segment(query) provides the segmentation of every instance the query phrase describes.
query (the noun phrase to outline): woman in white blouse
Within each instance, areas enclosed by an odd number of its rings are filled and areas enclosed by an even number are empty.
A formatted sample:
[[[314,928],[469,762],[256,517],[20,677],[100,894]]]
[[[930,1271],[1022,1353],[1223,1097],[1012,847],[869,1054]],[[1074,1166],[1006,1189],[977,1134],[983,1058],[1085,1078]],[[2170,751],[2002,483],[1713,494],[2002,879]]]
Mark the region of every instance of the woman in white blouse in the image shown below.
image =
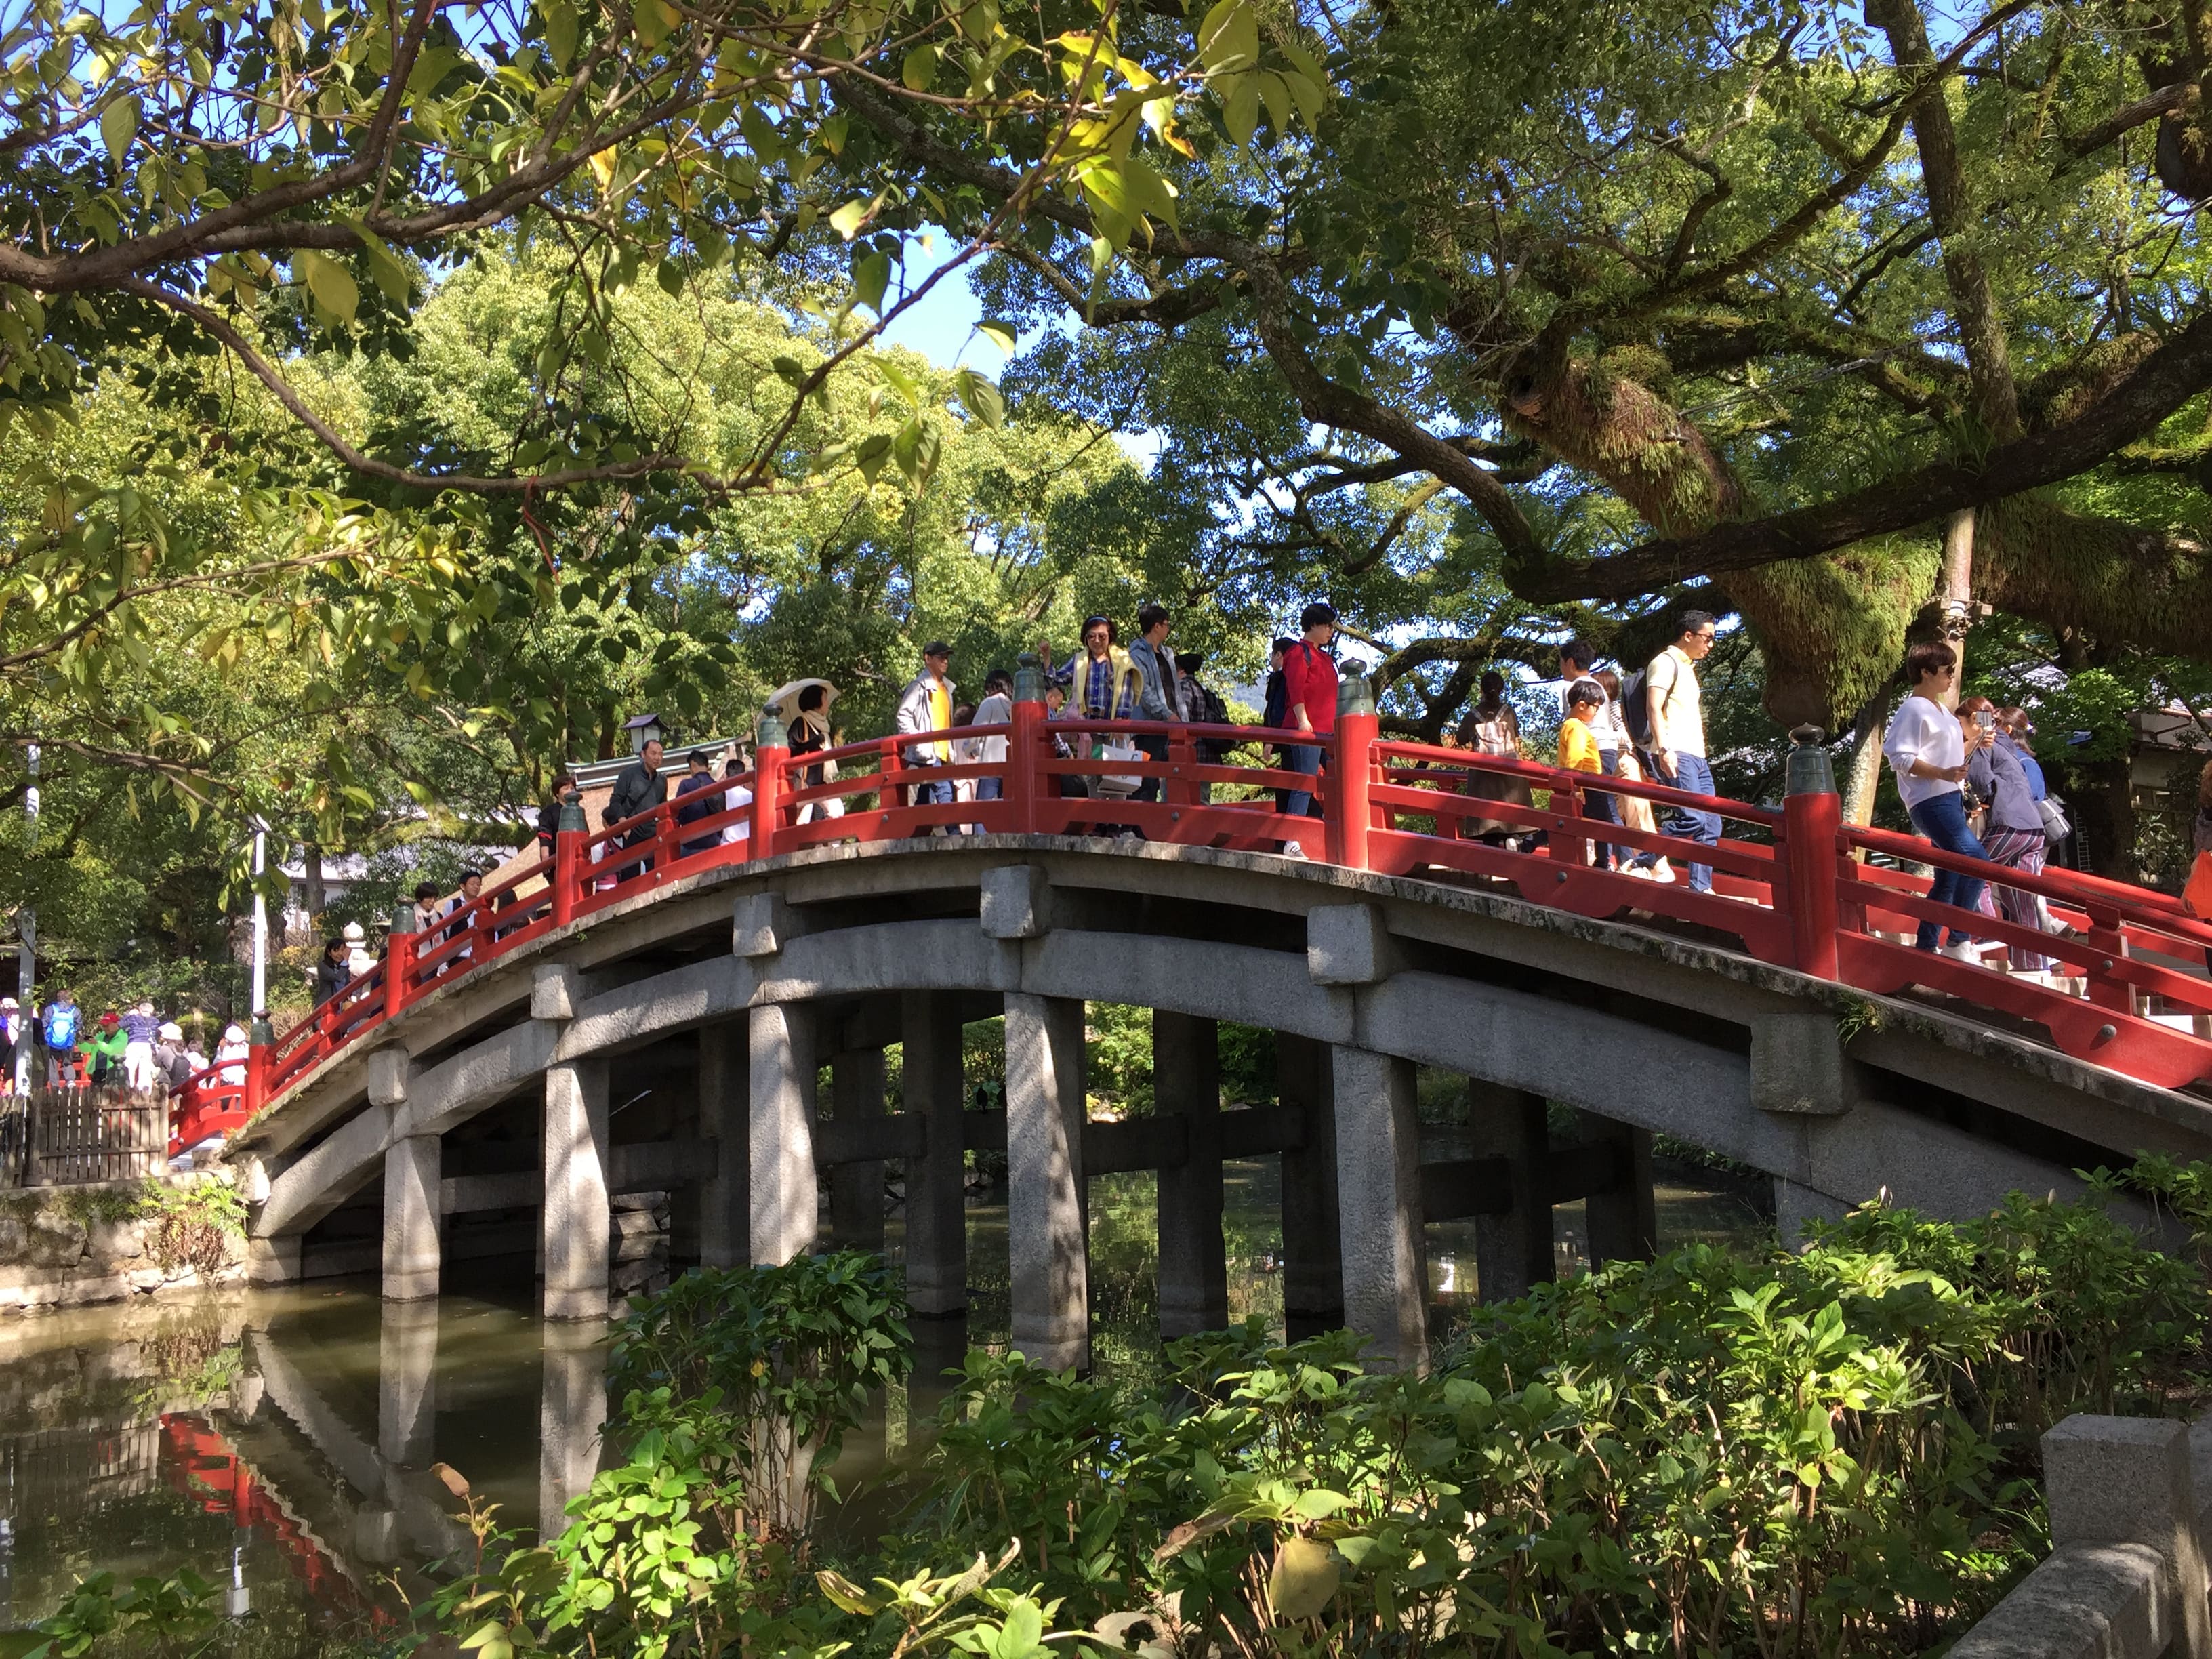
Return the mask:
[[[1914,688],[1892,719],[1882,748],[1895,770],[1898,789],[1916,830],[1942,850],[1981,860],[1989,855],[1967,823],[1961,789],[1967,773],[1969,738],[1953,709],[1956,698],[1960,658],[1952,646],[1939,641],[1914,645],[1906,657],[1906,673]],[[1938,867],[1929,896],[1931,900],[1971,911],[1977,907],[1984,883],[1977,878]],[[1941,953],[1979,966],[1970,933],[1953,925]],[[1936,951],[1942,927],[1924,919],[1917,929],[1917,948]],[[1988,740],[1989,733],[1977,727],[1970,743],[1977,749]]]

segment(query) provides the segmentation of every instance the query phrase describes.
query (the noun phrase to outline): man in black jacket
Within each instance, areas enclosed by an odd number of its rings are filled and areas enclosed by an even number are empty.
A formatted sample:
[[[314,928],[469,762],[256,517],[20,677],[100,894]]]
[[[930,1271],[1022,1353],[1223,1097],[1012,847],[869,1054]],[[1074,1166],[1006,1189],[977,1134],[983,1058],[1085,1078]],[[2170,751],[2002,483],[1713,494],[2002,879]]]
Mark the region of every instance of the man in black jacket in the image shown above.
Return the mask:
[[[666,785],[660,775],[664,748],[658,739],[647,741],[639,757],[617,776],[604,811],[603,826],[610,828],[663,803],[666,799]],[[655,826],[650,821],[632,830],[623,840],[625,846],[644,845],[653,840]],[[627,866],[616,873],[618,883],[652,867],[650,859]]]

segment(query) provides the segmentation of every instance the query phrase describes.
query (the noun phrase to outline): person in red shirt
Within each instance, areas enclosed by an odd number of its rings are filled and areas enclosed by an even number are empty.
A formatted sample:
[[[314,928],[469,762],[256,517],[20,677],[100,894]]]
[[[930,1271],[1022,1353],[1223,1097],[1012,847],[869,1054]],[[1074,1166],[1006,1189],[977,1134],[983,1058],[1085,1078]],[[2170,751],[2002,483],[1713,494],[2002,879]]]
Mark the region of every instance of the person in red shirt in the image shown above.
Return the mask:
[[[1328,651],[1336,631],[1336,612],[1326,602],[1308,605],[1299,617],[1302,637],[1283,657],[1286,726],[1322,738],[1333,733],[1337,708],[1339,677],[1336,663]],[[1289,770],[1313,776],[1322,769],[1322,747],[1316,745],[1285,745],[1285,765]],[[1293,790],[1285,809],[1292,817],[1321,817],[1310,790]],[[1282,849],[1287,857],[1306,857],[1300,842],[1290,840]]]

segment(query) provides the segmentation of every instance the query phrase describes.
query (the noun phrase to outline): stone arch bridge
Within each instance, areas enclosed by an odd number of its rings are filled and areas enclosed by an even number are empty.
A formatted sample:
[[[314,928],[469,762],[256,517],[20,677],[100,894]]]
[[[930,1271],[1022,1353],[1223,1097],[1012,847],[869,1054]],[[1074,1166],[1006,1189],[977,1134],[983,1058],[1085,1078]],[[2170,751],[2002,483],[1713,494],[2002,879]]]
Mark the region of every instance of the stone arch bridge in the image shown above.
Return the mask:
[[[766,743],[755,798],[699,823],[563,835],[537,886],[489,896],[444,937],[395,934],[386,962],[281,1045],[257,1049],[231,1156],[247,1168],[253,1274],[264,1282],[376,1267],[389,1299],[434,1297],[445,1259],[496,1238],[539,1254],[548,1317],[605,1314],[612,1198],[629,1190],[674,1190],[679,1250],[713,1266],[784,1260],[815,1246],[823,1172],[836,1237],[881,1240],[886,1162],[903,1165],[908,1296],[924,1317],[965,1307],[963,1152],[1006,1149],[1014,1344],[1056,1367],[1087,1361],[1086,1181],[1114,1170],[1158,1170],[1161,1326],[1170,1335],[1225,1322],[1222,1159],[1281,1155],[1285,1305],[1294,1328],[1347,1322],[1400,1364],[1425,1354],[1423,1224],[1475,1217],[1482,1293],[1510,1296],[1552,1272],[1552,1205],[1585,1197],[1594,1256],[1638,1256],[1653,1248],[1650,1137],[1663,1131],[1770,1176],[1784,1227],[1876,1194],[1948,1216],[1984,1212],[2012,1188],[2073,1190],[2073,1169],[2146,1151],[2212,1153],[2212,1103],[2176,1084],[2165,1038],[2202,1048],[2194,1013],[2161,1015],[2141,988],[2098,1002],[2097,974],[2142,972],[2185,998],[2185,921],[2082,909],[2071,951],[2130,956],[2082,966],[2093,1029],[2067,1052],[2069,1009],[2038,1022],[1996,1002],[1905,992],[1887,957],[1850,983],[1853,951],[1883,942],[1880,907],[1851,912],[1850,884],[1875,879],[1840,854],[1832,797],[1772,817],[1769,841],[1722,843],[1720,896],[1677,893],[1582,863],[1573,775],[1552,775],[1547,848],[1513,854],[1445,836],[1458,798],[1378,760],[1366,779],[1380,802],[1322,778],[1329,808],[1372,832],[1352,858],[1333,827],[1328,863],[1267,851],[1290,823],[1268,807],[1209,804],[1194,761],[1056,761],[1018,724],[1003,775],[1027,799],[908,804],[897,748],[876,745],[878,772],[811,787]],[[1157,1115],[1115,1124],[1086,1121],[1083,1031],[1086,999],[1152,1009]],[[1215,1044],[1222,1020],[1277,1032],[1280,1090],[1272,1105],[1221,1110]],[[1468,1079],[1473,1143],[1425,1148],[1414,1106],[1417,1065]],[[1004,1014],[1006,1107],[981,1112],[963,1097],[962,1026]],[[1164,779],[1159,801],[1063,797],[1040,782],[1107,767]],[[1790,885],[1808,842],[1820,877],[1845,890],[1844,916]],[[2095,1057],[2123,1028],[2155,1057],[2133,1077]],[[885,1111],[884,1049],[903,1044],[902,1110]],[[1547,1135],[1547,1100],[1578,1114],[1570,1146]],[[1105,816],[1150,828],[1151,842],[1086,834]],[[1398,836],[1431,842],[1426,859],[1390,866]],[[802,809],[874,790],[841,820]],[[1936,909],[1885,872],[1903,914]],[[2108,905],[2112,895],[2054,887],[2054,902]],[[1808,914],[1831,931],[1826,952],[1802,947]],[[1577,903],[1537,902],[1603,880]],[[927,835],[963,817],[983,834]],[[1802,943],[1774,946],[1778,916]]]

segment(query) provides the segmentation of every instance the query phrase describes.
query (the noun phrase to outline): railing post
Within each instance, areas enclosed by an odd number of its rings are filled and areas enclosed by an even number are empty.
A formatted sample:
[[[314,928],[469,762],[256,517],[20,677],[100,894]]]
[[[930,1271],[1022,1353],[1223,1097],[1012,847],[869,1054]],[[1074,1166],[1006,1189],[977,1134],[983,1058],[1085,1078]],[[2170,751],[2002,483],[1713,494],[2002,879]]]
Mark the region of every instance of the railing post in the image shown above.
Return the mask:
[[[773,705],[762,714],[757,733],[754,796],[750,837],[750,856],[757,859],[772,856],[776,849],[776,836],[783,811],[782,799],[786,787],[785,766],[788,753],[787,727]]]
[[[413,969],[416,946],[413,926],[415,916],[411,906],[395,907],[387,934],[384,986],[386,1018],[394,1018],[402,1011],[407,1000],[406,988]]]
[[[1043,778],[1037,766],[1044,742],[1043,729],[1047,713],[1044,702],[1044,677],[1035,653],[1022,653],[1018,661],[1006,775],[1001,790],[1010,804],[1015,834],[1035,834],[1040,814],[1038,799]]]
[[[244,1089],[245,1115],[249,1120],[261,1109],[267,1099],[268,1075],[274,1033],[266,1016],[257,1012],[249,1024],[247,1054]]]
[[[1821,728],[1808,725],[1792,729],[1793,749],[1787,761],[1780,897],[1788,908],[1795,964],[1798,970],[1828,981],[1838,978],[1837,934],[1838,931],[1838,842],[1843,819]]]
[[[552,870],[550,879],[552,924],[558,928],[573,921],[585,859],[584,843],[588,826],[581,806],[580,793],[572,789],[562,793],[554,848]]]
[[[1379,723],[1368,683],[1363,676],[1352,676],[1340,682],[1334,740],[1334,761],[1324,799],[1324,837],[1328,862],[1359,870],[1368,867],[1368,839],[1371,821],[1371,786],[1374,748],[1379,735]]]

